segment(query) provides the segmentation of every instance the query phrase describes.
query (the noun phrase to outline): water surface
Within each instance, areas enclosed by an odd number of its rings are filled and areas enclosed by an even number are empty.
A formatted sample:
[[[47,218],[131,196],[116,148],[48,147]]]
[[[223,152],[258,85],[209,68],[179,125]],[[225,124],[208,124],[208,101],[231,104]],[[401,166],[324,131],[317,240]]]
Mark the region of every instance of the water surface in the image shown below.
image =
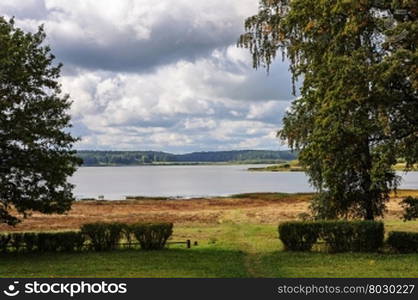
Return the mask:
[[[146,166],[124,167],[80,167],[70,181],[76,185],[75,194],[77,198],[96,198],[101,195],[110,200],[125,199],[126,196],[153,196],[186,197],[223,196],[234,194],[256,192],[284,192],[288,193],[313,191],[304,172],[250,172],[246,170],[254,165],[210,165],[208,166]],[[418,189],[418,172],[412,172],[404,176],[401,188],[408,189]],[[263,167],[261,164],[256,167]]]

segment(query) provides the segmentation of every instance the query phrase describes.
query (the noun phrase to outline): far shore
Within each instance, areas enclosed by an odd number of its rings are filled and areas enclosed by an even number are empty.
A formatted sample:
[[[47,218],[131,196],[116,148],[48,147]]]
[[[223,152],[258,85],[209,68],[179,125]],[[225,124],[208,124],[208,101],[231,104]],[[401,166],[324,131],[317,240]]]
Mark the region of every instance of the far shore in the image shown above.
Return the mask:
[[[158,162],[154,163],[132,164],[108,164],[82,165],[79,167],[134,167],[157,166],[217,166],[240,165],[265,165],[278,164],[284,161],[233,161],[231,162],[174,162]]]

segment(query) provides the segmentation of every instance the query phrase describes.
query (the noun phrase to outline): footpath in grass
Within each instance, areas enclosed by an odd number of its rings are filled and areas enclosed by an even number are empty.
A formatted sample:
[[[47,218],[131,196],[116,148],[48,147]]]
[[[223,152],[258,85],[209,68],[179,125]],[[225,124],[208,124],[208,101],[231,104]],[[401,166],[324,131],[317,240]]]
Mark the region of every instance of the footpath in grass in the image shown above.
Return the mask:
[[[23,254],[0,254],[0,277],[6,277],[181,277],[191,278],[195,277],[224,278],[263,277],[418,277],[418,254],[403,255],[374,253],[345,253],[341,254],[284,252],[277,236],[277,226],[260,224],[228,224],[179,226],[175,228],[174,240],[183,240],[187,238],[198,241],[200,245],[187,249],[181,245],[171,246],[167,250],[151,252],[135,250],[120,250],[105,252]],[[391,230],[409,230],[418,231],[418,222],[405,223],[394,221],[386,225]]]

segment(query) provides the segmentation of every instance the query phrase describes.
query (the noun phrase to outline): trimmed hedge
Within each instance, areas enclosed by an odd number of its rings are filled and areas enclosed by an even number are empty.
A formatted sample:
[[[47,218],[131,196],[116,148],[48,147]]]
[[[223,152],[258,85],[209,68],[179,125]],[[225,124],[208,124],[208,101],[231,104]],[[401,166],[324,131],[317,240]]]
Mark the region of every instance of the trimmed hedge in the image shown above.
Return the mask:
[[[144,223],[142,224],[135,224],[131,227],[134,235],[139,242],[142,249],[147,250],[158,250],[164,248],[167,240],[172,234],[173,230],[173,223]]]
[[[9,234],[1,234],[0,237],[0,252],[4,252],[3,253],[8,251],[9,243],[11,239],[11,235]]]
[[[142,249],[147,250],[156,250],[164,248],[167,240],[172,234],[173,223],[139,223],[131,225],[120,223],[104,223],[100,222],[98,223],[94,223],[86,224],[81,227],[81,231],[89,240],[91,248],[97,251],[101,251],[114,249],[121,240],[125,239],[129,247],[131,247],[134,241],[134,237],[138,241]]]
[[[84,224],[81,228],[81,232],[87,237],[90,242],[90,247],[96,251],[104,251],[114,249],[117,245],[122,237],[124,224],[115,222],[116,223],[108,223],[99,222],[95,223]]]
[[[286,222],[279,225],[279,237],[282,241],[286,250],[295,251],[310,251],[312,247],[319,239],[323,240],[331,252],[375,252],[383,245],[384,237],[384,224],[381,222],[367,221],[320,221],[316,222]]]
[[[131,225],[122,223],[104,223],[100,222],[82,225],[80,232],[73,231],[63,232],[42,232],[38,233],[32,232],[0,234],[0,252],[18,252],[23,251],[32,252],[36,251],[43,252],[74,251],[80,251],[84,249],[92,249],[96,251],[102,251],[114,249],[123,242],[131,249],[136,239],[143,250],[156,250],[164,248],[168,238],[173,234],[173,223],[140,223]]]
[[[129,249],[130,248],[133,246],[133,245],[135,238],[134,232],[133,225],[129,224],[123,224],[122,232],[123,236],[125,239]]]
[[[38,251],[42,252],[73,251],[81,250],[85,240],[83,235],[79,232],[60,232],[38,233],[26,232],[28,233],[20,233],[4,234],[0,235],[0,250],[3,252],[13,251],[18,252],[24,250],[28,252]]]
[[[284,245],[285,250],[294,251],[310,251],[312,247],[317,240],[320,232],[318,223],[292,221],[294,222],[286,222],[279,225],[278,229],[280,238]]]
[[[38,233],[29,232],[27,233],[23,233],[24,240],[26,248],[27,251],[30,252],[35,251],[38,247]]]
[[[37,249],[42,252],[72,251],[77,251],[81,250],[84,244],[85,238],[80,232],[59,232],[57,233],[39,233],[37,236]]]
[[[409,232],[393,231],[395,232],[390,232],[387,240],[387,244],[389,245],[395,250],[401,253],[417,253],[418,251],[418,233],[414,232]]]

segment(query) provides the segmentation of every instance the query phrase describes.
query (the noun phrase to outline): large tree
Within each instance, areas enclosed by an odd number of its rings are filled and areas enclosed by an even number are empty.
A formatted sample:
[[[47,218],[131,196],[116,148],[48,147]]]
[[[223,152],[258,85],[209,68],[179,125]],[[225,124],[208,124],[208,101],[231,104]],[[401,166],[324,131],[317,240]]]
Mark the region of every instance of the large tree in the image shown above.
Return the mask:
[[[13,20],[7,21],[0,16],[0,223],[14,225],[19,222],[19,215],[25,216],[32,211],[38,211],[44,213],[63,213],[69,210],[74,199],[72,192],[72,185],[67,182],[67,177],[73,174],[77,166],[80,162],[72,148],[76,139],[71,136],[67,129],[71,126],[68,111],[71,104],[68,95],[62,95],[59,82],[61,64],[53,65],[54,56],[50,52],[49,47],[44,45],[45,33],[41,26],[36,33],[26,33],[15,26]]]
[[[249,49],[253,55],[254,67],[269,66],[279,52],[289,59],[294,80],[300,77],[303,81],[299,96],[285,116],[283,128],[278,133],[279,137],[288,142],[292,149],[300,151],[299,160],[306,169],[312,184],[320,192],[311,205],[317,216],[326,218],[355,217],[370,219],[383,215],[390,192],[398,186],[399,180],[392,168],[399,158],[405,158],[408,170],[418,160],[418,53],[417,49],[418,33],[417,15],[418,11],[418,0],[261,0],[258,14],[247,19],[245,25],[246,33],[241,36],[239,44]]]

